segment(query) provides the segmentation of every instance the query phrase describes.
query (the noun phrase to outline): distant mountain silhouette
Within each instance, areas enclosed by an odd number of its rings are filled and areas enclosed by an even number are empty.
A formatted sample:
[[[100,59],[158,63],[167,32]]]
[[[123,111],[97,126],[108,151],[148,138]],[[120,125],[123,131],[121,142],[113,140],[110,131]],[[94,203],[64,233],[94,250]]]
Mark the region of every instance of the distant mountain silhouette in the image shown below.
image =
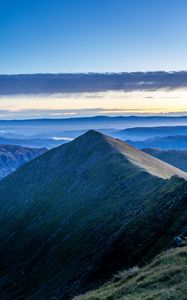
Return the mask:
[[[147,139],[142,141],[135,141],[127,140],[128,142],[129,143],[134,146],[141,149],[146,148],[156,148],[165,149],[172,150],[170,149],[178,150],[182,150],[187,149],[187,136],[183,136],[178,135],[180,136],[172,136],[160,137],[156,137],[151,139]]]
[[[187,126],[155,126],[153,127],[139,127],[129,128],[122,130],[120,130],[114,133],[116,137],[117,137],[123,140],[144,140],[150,138],[170,136],[183,135],[187,135]],[[165,123],[166,119],[164,117],[161,122],[164,123]],[[174,122],[175,118],[171,118],[171,120],[173,120]]]
[[[54,119],[42,119],[20,120],[0,120],[1,131],[0,132],[0,143],[7,143],[7,139],[14,139],[17,141],[13,144],[18,144],[18,140],[22,139],[23,144],[22,145],[30,147],[33,141],[32,147],[39,147],[44,145],[49,148],[59,145],[59,141],[53,139],[54,137],[63,138],[74,138],[91,129],[97,130],[105,134],[124,140],[143,140],[148,138],[152,138],[160,136],[177,135],[187,135],[187,116],[174,117],[164,116],[149,116],[145,117],[131,116],[119,116],[115,117],[99,116],[93,117],[68,118]],[[6,138],[6,142],[2,140]],[[11,140],[8,144],[12,144]]]

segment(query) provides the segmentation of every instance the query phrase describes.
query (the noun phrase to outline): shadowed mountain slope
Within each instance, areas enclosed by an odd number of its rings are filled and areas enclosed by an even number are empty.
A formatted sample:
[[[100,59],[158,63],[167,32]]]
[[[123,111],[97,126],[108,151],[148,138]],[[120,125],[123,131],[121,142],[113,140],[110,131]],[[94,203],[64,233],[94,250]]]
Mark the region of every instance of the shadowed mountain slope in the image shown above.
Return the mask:
[[[45,148],[29,148],[20,146],[8,145],[0,145],[0,179],[8,175],[27,162],[37,157],[47,151],[47,149]]]
[[[102,283],[118,270],[138,263],[142,263],[170,245],[173,235],[186,225],[187,180],[172,175],[186,176],[186,174],[124,143],[105,136],[95,131],[90,131],[71,142],[49,151],[38,158],[28,163],[0,182],[0,266],[0,294],[2,299],[64,299],[68,299]]]

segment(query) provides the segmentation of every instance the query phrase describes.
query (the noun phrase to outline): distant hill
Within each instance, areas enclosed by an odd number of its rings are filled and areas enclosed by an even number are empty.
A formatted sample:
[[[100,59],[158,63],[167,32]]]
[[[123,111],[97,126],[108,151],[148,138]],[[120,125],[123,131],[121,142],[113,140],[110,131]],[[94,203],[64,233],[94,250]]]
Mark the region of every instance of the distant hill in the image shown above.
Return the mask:
[[[183,150],[187,149],[187,136],[182,136],[178,135],[180,136],[174,136],[160,137],[156,137],[151,139],[147,139],[143,141],[137,141],[127,140],[127,142],[136,147],[141,149],[146,148],[155,148],[166,149],[171,150],[169,149],[178,150]]]
[[[156,126],[152,127],[139,127],[129,128],[122,130],[120,130],[114,133],[116,137],[121,139],[124,140],[129,140],[127,139],[134,140],[139,140],[137,141],[144,140],[150,138],[170,136],[183,135],[187,135],[187,126]],[[163,124],[165,121],[165,119],[163,119]]]
[[[38,148],[38,149],[22,147],[21,146],[5,145],[0,145],[0,179],[8,175],[27,162],[35,158],[44,153],[48,149],[44,148]]]
[[[147,261],[162,250],[171,246],[174,235],[182,230],[186,223],[187,174],[161,161],[122,142],[93,131],[89,131],[71,142],[48,151],[36,159],[26,164],[0,182],[0,243],[1,247],[0,264],[0,294],[3,299],[70,299],[74,296],[103,283],[119,270],[143,263]]]
[[[160,88],[170,88],[187,87],[187,72],[184,71],[180,72],[146,72],[118,73],[95,73],[63,74],[46,74],[14,75],[0,75],[0,95],[21,94],[53,93],[66,92],[95,92],[113,90],[124,90],[128,91],[137,89],[140,90]]]
[[[143,151],[166,162],[184,171],[187,171],[187,150],[164,150],[152,148],[144,148]]]

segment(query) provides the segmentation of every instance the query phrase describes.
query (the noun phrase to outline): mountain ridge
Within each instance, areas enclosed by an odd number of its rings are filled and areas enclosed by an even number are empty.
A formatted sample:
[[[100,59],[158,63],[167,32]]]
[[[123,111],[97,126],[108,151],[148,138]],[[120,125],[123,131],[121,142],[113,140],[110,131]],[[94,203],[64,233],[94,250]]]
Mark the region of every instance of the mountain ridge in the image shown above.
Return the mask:
[[[145,148],[141,150],[168,163],[186,172],[187,170],[187,150],[162,150],[158,148]]]
[[[153,175],[163,178],[169,178],[172,176],[176,175],[183,178],[187,179],[187,174],[186,172],[182,172],[178,169],[166,163],[164,165],[161,160],[155,159],[153,159],[153,156],[149,156],[145,155],[143,151],[138,150],[132,146],[125,142],[120,141],[120,140],[109,137],[108,136],[107,141],[108,141],[115,146],[119,151],[121,153],[125,156],[134,164],[142,168],[146,171],[151,173]],[[151,164],[150,162],[151,159]]]

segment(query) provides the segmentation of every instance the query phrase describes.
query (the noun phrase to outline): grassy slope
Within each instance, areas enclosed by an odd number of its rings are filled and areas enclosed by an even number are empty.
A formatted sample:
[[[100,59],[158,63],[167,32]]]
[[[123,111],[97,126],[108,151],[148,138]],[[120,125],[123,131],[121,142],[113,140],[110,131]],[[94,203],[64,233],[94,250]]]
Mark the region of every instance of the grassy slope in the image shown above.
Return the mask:
[[[160,251],[164,247],[169,245],[174,233],[178,231],[184,224],[186,220],[181,218],[186,206],[187,190],[187,184],[183,179],[175,178],[164,180],[153,176],[129,162],[123,155],[114,149],[101,135],[90,133],[68,144],[50,151],[33,161],[25,165],[13,174],[2,180],[0,184],[0,243],[1,247],[0,264],[0,296],[5,299],[27,299],[49,299],[53,296],[58,298],[67,299],[95,284],[105,281],[115,272],[121,268],[138,263],[143,256],[151,257]],[[170,233],[169,229],[174,222],[176,226]],[[176,213],[180,212],[180,219],[176,218]]]
[[[107,137],[107,141],[111,142],[111,144],[133,164],[155,176],[167,179],[171,178],[171,176],[176,175],[183,178],[187,179],[187,173],[180,170],[167,163],[152,156],[148,155],[144,152],[137,149],[119,140]]]
[[[112,280],[97,290],[93,291],[81,296],[75,298],[74,300],[123,300],[152,300],[150,299],[159,300],[174,300],[178,299],[182,300],[186,300],[187,296],[187,245],[186,247],[168,250],[159,255],[148,265],[139,269],[138,268],[134,268],[118,273],[116,277]]]
[[[149,148],[144,148],[143,151],[164,161],[186,172],[187,172],[187,150],[164,150]]]

